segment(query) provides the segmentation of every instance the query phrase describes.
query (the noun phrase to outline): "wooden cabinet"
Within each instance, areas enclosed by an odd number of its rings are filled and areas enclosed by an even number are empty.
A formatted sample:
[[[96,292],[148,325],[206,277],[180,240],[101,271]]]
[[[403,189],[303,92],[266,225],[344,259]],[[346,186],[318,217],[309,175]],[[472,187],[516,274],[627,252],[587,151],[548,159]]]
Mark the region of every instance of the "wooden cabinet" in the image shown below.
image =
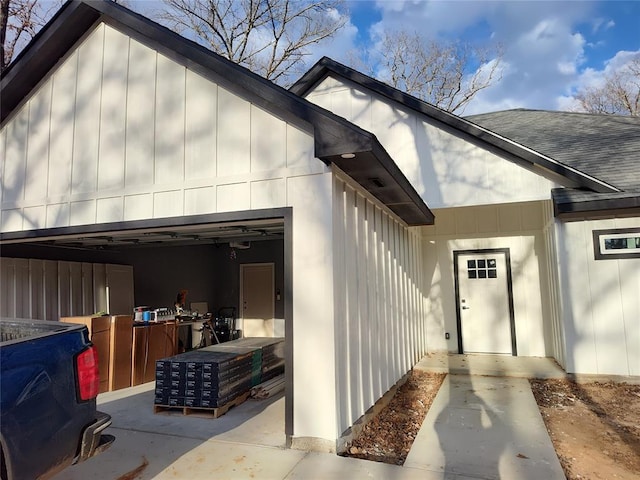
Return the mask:
[[[61,321],[71,323],[77,323],[86,325],[89,331],[89,337],[96,348],[98,355],[100,382],[100,393],[123,388],[131,386],[133,319],[131,315],[121,316],[104,316],[94,317],[90,316],[74,317],[62,317]]]
[[[131,386],[132,356],[133,324],[133,317],[129,315],[110,316],[111,324],[110,336],[111,342],[109,376],[109,390],[115,390]]]
[[[155,366],[156,360],[172,356],[177,354],[177,326],[176,322],[163,322],[161,323],[151,323],[134,326],[133,331],[132,372],[131,382],[132,386],[153,381],[155,380]]]
[[[89,338],[96,348],[98,356],[98,363],[100,379],[100,393],[109,391],[110,351],[111,351],[110,336],[110,318],[106,317],[65,317],[61,318],[62,322],[81,324],[86,325],[89,331]]]

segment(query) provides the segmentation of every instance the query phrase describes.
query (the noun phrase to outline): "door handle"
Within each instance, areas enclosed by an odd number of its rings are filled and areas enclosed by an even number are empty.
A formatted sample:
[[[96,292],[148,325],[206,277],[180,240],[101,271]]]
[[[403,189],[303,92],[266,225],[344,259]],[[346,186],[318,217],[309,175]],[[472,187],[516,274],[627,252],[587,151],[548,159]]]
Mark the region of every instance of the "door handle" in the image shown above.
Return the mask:
[[[462,306],[461,309],[464,310],[470,309],[470,307],[468,306]]]

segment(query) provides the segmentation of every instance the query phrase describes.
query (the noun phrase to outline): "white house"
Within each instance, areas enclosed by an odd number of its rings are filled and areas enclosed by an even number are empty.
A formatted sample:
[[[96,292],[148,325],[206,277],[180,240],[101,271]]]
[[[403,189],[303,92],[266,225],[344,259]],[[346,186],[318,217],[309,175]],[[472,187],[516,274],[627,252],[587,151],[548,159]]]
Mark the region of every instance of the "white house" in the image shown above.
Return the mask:
[[[424,262],[421,268],[426,284],[427,351],[469,352],[554,357],[569,373],[586,374],[638,375],[640,371],[640,196],[640,118],[571,113],[517,110],[479,115],[463,119],[436,108],[325,57],[300,79],[291,90],[374,133],[436,216],[435,225],[421,228]]]
[[[323,59],[287,91],[112,2],[72,1],[62,9],[3,74],[0,134],[1,181],[0,232],[1,264],[0,315],[49,318],[129,309],[131,305],[162,304],[180,287],[187,287],[192,301],[237,308],[244,329],[264,335],[284,335],[286,348],[285,432],[291,446],[334,450],[341,435],[428,352],[442,351],[554,357],[569,373],[640,375],[640,163],[640,123],[639,119],[545,112],[511,111],[464,119],[438,109],[328,59]]]

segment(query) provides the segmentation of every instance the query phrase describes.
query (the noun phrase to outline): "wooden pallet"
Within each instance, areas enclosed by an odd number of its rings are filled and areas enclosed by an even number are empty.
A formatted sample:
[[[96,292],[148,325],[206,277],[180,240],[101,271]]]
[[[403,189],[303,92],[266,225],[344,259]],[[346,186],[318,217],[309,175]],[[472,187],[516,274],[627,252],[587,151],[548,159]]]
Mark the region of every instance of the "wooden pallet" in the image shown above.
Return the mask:
[[[228,412],[232,408],[242,403],[248,399],[250,395],[250,392],[246,392],[222,406],[213,408],[199,407],[170,406],[162,405],[154,405],[154,414],[158,414],[181,413],[186,416],[193,416],[207,418],[218,418]]]

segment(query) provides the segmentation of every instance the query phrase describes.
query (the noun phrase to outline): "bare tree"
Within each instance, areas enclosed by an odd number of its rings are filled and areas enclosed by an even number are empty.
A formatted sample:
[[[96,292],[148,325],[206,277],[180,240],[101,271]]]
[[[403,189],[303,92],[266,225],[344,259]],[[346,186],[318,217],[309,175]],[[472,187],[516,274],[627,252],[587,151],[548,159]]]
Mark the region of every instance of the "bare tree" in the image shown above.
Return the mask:
[[[371,74],[397,88],[450,112],[462,111],[477,93],[500,80],[500,67],[502,56],[502,50],[499,46],[492,48],[484,48],[461,42],[427,41],[417,33],[408,33],[404,31],[387,31],[382,32],[380,43],[376,51],[366,53],[364,62]]]
[[[604,78],[604,82],[601,86],[585,87],[574,96],[578,100],[581,110],[592,113],[640,116],[640,54],[632,59],[622,67]]]
[[[59,6],[59,4],[48,2],[39,2],[36,0],[0,0],[0,72],[4,71],[16,54],[29,42],[50,16],[52,10],[55,11]]]
[[[201,43],[221,55],[277,83],[286,84],[292,74],[302,73],[304,66],[304,57],[309,54],[308,47],[331,37],[345,24],[346,18],[338,13],[343,0],[164,0],[167,10],[159,14],[160,18],[176,31]]]
[[[52,17],[59,8],[64,4],[65,0],[0,0],[0,73],[6,68],[17,55]],[[128,0],[109,0],[128,6]]]

